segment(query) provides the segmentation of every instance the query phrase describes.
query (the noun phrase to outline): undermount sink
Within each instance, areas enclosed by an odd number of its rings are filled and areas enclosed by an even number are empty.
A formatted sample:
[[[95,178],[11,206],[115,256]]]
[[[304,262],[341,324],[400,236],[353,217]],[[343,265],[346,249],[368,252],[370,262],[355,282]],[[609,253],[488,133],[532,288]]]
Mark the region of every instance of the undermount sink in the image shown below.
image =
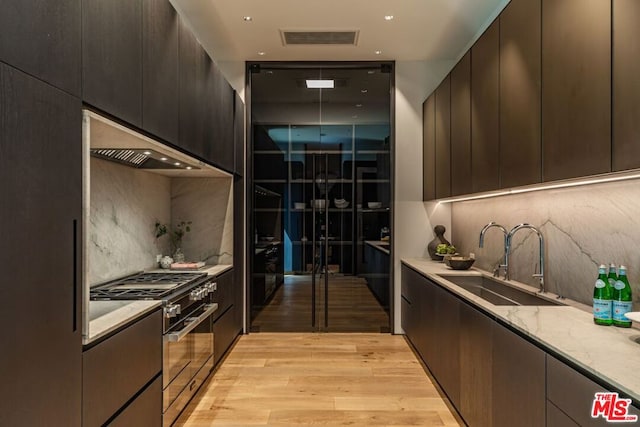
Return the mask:
[[[559,306],[566,305],[561,302],[543,297],[534,291],[528,292],[508,285],[497,279],[483,275],[459,275],[439,274],[438,276],[474,294],[495,305],[543,306],[547,306],[552,305]]]

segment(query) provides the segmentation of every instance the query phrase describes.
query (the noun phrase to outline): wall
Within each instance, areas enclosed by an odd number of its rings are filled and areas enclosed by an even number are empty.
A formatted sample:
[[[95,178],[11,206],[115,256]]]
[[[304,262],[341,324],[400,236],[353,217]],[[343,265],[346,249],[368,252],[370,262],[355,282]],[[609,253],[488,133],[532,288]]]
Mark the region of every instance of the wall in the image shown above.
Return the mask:
[[[612,262],[626,265],[633,290],[636,309],[640,309],[640,218],[640,191],[639,180],[632,180],[560,189],[548,190],[454,203],[452,207],[453,241],[461,253],[475,252],[477,260],[475,266],[490,272],[503,255],[503,237],[499,230],[491,229],[485,237],[485,248],[478,249],[479,230],[492,219],[509,229],[521,222],[528,222],[540,228],[546,241],[546,282],[548,290],[590,305],[598,265]],[[513,279],[537,286],[537,282],[531,276],[538,261],[538,240],[535,234],[526,230],[520,230],[513,240],[513,255],[510,261]]]
[[[87,281],[91,285],[109,280],[152,267],[157,254],[168,253],[168,242],[156,241],[154,232],[156,220],[166,224],[171,219],[171,182],[170,178],[95,158],[90,158],[90,203],[87,254],[87,262],[88,268]]]
[[[87,282],[91,285],[121,277],[138,271],[156,268],[155,260],[157,254],[171,254],[170,239],[166,236],[155,239],[155,221],[165,224],[182,221],[192,221],[192,231],[183,238],[182,249],[188,260],[203,260],[210,264],[232,264],[233,255],[233,206],[231,178],[172,178],[91,157],[90,162],[90,198],[89,221],[87,236]]]
[[[181,221],[192,221],[191,232],[186,234],[183,239],[182,250],[188,260],[204,261],[208,264],[231,264],[233,260],[233,203],[232,178],[173,178],[171,188],[171,219],[176,224]]]

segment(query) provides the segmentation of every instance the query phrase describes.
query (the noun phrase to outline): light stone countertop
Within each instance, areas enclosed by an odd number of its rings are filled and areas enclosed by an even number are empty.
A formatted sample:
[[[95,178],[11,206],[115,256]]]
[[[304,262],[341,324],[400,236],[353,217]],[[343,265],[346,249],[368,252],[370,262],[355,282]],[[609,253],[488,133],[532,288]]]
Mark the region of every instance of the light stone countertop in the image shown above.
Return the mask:
[[[146,314],[161,306],[162,302],[158,300],[153,301],[145,300],[127,301],[119,300],[113,300],[111,301],[89,301],[89,327],[88,336],[83,336],[83,345],[89,344],[100,338],[105,336],[117,329],[142,317]]]
[[[569,306],[496,306],[437,275],[437,274],[476,275],[489,273],[474,269],[463,271],[451,270],[442,263],[422,258],[402,259],[403,263],[466,300],[530,338],[542,347],[550,350],[633,398],[636,402],[640,400],[640,331],[635,323],[633,328],[623,328],[600,326],[594,324],[590,307],[570,300],[561,300]],[[534,288],[511,281],[509,283],[533,293],[538,290]],[[547,293],[548,298],[555,299],[555,294]]]
[[[121,327],[136,320],[156,308],[162,305],[162,301],[158,300],[126,300],[94,301],[90,300],[88,313],[89,319],[89,326],[88,335],[83,336],[83,345],[87,345]],[[190,271],[180,271],[159,269],[149,271],[153,272],[192,273],[206,273],[211,276],[218,276],[233,268],[233,265],[227,264],[220,264],[218,265],[206,266],[200,270]]]
[[[388,255],[390,254],[390,250],[389,249],[390,245],[388,241],[379,241],[365,240],[365,243],[375,248]]]

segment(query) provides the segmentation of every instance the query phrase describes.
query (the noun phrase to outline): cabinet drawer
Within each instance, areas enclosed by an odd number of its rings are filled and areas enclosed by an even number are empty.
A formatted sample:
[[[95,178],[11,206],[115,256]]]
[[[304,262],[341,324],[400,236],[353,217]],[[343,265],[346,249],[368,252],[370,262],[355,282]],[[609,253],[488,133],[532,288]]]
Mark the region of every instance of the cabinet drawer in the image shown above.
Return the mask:
[[[600,385],[558,360],[551,356],[547,355],[547,399],[550,401],[578,424],[582,426],[602,426],[609,424],[604,418],[591,418],[591,411],[595,393],[611,391]],[[636,408],[631,407],[628,413],[633,414],[640,415],[640,411]]]
[[[158,310],[128,327],[120,332],[91,348],[83,353],[83,426],[89,426],[101,425],[106,421],[162,370],[162,312]]]
[[[160,427],[162,424],[162,378],[160,376],[152,383],[109,424],[109,427],[120,427],[139,426],[152,427],[156,426]]]
[[[235,313],[236,307],[232,307],[231,309],[226,311],[223,315],[216,320],[213,325],[214,339],[214,356],[215,364],[218,364],[231,345],[238,334],[239,334],[240,330],[236,325],[235,318]]]

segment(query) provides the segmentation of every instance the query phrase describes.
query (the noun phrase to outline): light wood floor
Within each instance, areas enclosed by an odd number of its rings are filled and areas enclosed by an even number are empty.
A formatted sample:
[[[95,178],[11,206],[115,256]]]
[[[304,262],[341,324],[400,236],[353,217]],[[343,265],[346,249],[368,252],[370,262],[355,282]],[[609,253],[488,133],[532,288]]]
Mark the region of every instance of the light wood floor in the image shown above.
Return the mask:
[[[443,400],[402,336],[382,334],[255,333],[242,336],[221,366],[212,376],[185,410],[175,425],[189,427],[214,426],[287,426],[322,425],[380,426],[456,426],[461,425]]]
[[[365,279],[352,276],[330,275],[329,284],[328,311],[328,328],[323,330],[334,332],[389,332],[389,316],[369,289]],[[269,304],[262,309],[255,317],[251,323],[252,331],[269,332],[309,332],[314,330],[311,321],[311,275],[287,275],[283,285],[279,287]],[[322,289],[324,282],[324,275],[317,279],[318,283],[316,295],[318,308],[317,317],[319,322],[324,322],[324,293]]]

